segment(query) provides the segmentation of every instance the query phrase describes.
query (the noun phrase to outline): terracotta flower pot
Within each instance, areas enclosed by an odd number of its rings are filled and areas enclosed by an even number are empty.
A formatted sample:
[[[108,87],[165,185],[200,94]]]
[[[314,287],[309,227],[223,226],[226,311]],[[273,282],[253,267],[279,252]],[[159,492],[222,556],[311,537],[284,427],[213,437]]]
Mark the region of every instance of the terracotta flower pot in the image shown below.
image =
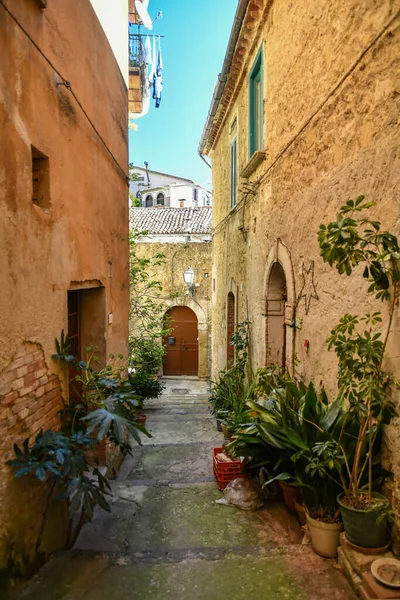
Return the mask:
[[[339,545],[339,538],[340,534],[343,529],[343,523],[327,523],[313,519],[306,513],[307,522],[309,529],[313,548],[317,554],[326,558],[335,558],[337,555],[337,549]]]
[[[222,430],[224,437],[224,439],[229,440],[230,440],[233,434],[232,430],[228,428],[225,424],[222,424]]]
[[[282,490],[285,504],[290,513],[296,515],[297,513],[296,509],[295,502],[300,496],[300,491],[298,487],[292,486],[288,484],[284,481],[279,481],[279,484]]]
[[[300,524],[302,527],[306,525],[307,521],[306,516],[306,511],[304,505],[299,503],[296,498],[295,500],[295,506],[298,517]]]

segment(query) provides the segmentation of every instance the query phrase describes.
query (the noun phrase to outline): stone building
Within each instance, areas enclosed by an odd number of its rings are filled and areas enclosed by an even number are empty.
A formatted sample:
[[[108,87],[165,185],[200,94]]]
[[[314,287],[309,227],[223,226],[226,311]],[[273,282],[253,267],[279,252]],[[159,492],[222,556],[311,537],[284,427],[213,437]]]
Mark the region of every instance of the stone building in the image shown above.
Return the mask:
[[[45,487],[25,478],[15,481],[5,461],[13,457],[13,444],[35,436],[41,429],[58,428],[62,397],[68,397],[67,374],[51,357],[55,350],[54,340],[64,331],[70,333],[75,353],[83,356],[85,347],[97,344],[103,364],[110,353],[127,355],[129,302],[128,283],[128,98],[127,87],[111,47],[90,1],[46,2],[21,0],[0,3],[1,70],[0,75],[0,240],[1,306],[0,344],[0,580],[29,573],[40,557],[63,544],[65,533],[63,518],[46,529],[40,548],[36,547],[47,494]],[[126,15],[120,39],[126,29]]]
[[[132,208],[130,212],[130,226],[132,230],[147,233],[137,238],[137,252],[140,257],[149,258],[159,253],[165,254],[165,263],[154,269],[154,279],[161,282],[163,289],[162,298],[172,330],[165,341],[167,351],[163,366],[163,375],[178,376],[188,375],[206,379],[210,373],[210,307],[211,285],[211,207],[181,208],[155,207],[151,208]]]
[[[211,192],[192,180],[169,174],[156,171],[141,167],[134,166],[130,170],[131,174],[135,175],[136,179],[131,181],[130,188],[131,193],[136,197],[141,199],[143,207],[149,207],[158,205],[167,206],[175,208],[188,208],[198,206],[211,206],[212,202],[212,196]]]
[[[334,220],[340,206],[361,194],[378,205],[369,213],[381,221],[385,229],[400,233],[400,157],[398,143],[400,131],[400,3],[383,0],[371,2],[312,0],[306,4],[279,0],[240,0],[221,73],[218,79],[198,152],[213,159],[213,239],[212,348],[214,376],[229,361],[228,340],[232,312],[235,323],[249,318],[252,324],[251,348],[255,368],[270,362],[282,364],[307,381],[323,382],[333,398],[335,393],[337,364],[325,341],[331,329],[345,312],[363,314],[370,309],[386,311],[385,307],[367,297],[367,284],[357,272],[349,278],[340,275],[320,259],[317,235],[319,225]],[[400,310],[397,306],[386,367],[400,375],[399,342]],[[387,465],[394,470],[396,489],[400,483],[400,464],[396,458],[400,445],[397,421],[387,432],[390,447],[396,449]]]

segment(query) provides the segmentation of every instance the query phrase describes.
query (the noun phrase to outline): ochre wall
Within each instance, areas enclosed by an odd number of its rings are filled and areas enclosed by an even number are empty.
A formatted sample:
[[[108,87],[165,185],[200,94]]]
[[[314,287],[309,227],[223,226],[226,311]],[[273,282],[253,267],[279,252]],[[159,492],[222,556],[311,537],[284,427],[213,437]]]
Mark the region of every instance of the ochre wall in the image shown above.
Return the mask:
[[[15,576],[28,572],[37,559],[35,546],[43,508],[43,497],[26,481],[17,486],[4,462],[12,456],[12,444],[58,423],[56,416],[64,388],[64,374],[51,356],[55,349],[54,339],[67,329],[67,289],[102,285],[105,289],[106,353],[127,354],[128,324],[128,185],[124,175],[118,169],[69,90],[60,84],[60,78],[4,8],[0,5],[1,68],[0,73],[0,263],[1,283],[0,306],[0,572]],[[69,81],[79,100],[123,171],[127,174],[127,90],[111,49],[89,1],[48,2],[48,7],[41,11],[33,0],[6,3],[16,18],[57,70]],[[32,168],[31,145],[49,157],[50,183],[50,210],[46,212],[32,203]],[[108,325],[108,313],[113,313],[113,323]]]
[[[302,322],[301,328],[290,330],[294,336],[293,358],[296,373],[307,381],[323,382],[333,399],[336,388],[337,361],[325,342],[330,330],[345,312],[361,314],[371,309],[382,310],[386,319],[386,307],[367,296],[368,283],[363,280],[361,268],[350,277],[341,276],[320,259],[317,235],[319,225],[334,220],[340,205],[361,194],[378,205],[369,213],[391,231],[400,234],[400,157],[399,146],[400,124],[400,33],[399,0],[356,1],[338,2],[312,0],[306,4],[277,0],[263,3],[263,17],[247,35],[247,51],[244,55],[241,82],[235,89],[211,153],[213,168],[213,246],[215,289],[212,298],[213,376],[226,364],[226,300],[233,281],[239,290],[238,320],[250,319],[252,323],[252,355],[255,367],[264,366],[266,358],[266,293],[267,277],[276,246],[285,255],[286,269],[292,269],[294,306],[290,308]],[[260,45],[263,45],[264,69],[263,145],[267,156],[247,179],[239,179],[239,205],[229,213],[229,150],[231,125],[236,115],[239,147],[239,174],[248,161],[248,93],[247,76]],[[387,432],[391,452],[386,452],[386,465],[395,472],[396,498],[400,498],[400,443],[399,424],[397,419]],[[400,308],[396,308],[386,367],[400,376]],[[243,183],[254,184],[254,194],[248,194]],[[395,499],[396,509],[400,515],[400,503]]]
[[[198,331],[199,337],[199,377],[204,378],[208,377],[210,373],[210,346],[209,342],[210,332],[210,310],[209,310],[211,291],[211,242],[199,242],[189,241],[185,243],[175,243],[170,239],[174,236],[165,236],[166,243],[141,242],[139,237],[136,247],[138,257],[149,258],[159,253],[164,254],[165,258],[164,264],[154,268],[153,273],[154,279],[161,282],[163,288],[162,297],[167,309],[177,305],[185,305],[192,309],[197,315],[199,327]],[[195,273],[194,282],[195,286],[194,297],[189,294],[183,278],[183,273],[189,265]],[[204,273],[208,273],[208,277],[204,277]]]

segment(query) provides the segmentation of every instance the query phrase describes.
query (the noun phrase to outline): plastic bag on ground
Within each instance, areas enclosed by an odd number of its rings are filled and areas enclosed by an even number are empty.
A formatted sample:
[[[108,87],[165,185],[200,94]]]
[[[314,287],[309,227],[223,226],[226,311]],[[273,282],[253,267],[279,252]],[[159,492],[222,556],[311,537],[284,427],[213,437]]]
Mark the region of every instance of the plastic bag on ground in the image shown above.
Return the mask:
[[[249,479],[237,478],[230,482],[226,487],[224,491],[224,498],[216,501],[216,503],[227,505],[234,506],[243,510],[256,510],[262,506],[263,506],[263,501],[261,495],[259,486]]]

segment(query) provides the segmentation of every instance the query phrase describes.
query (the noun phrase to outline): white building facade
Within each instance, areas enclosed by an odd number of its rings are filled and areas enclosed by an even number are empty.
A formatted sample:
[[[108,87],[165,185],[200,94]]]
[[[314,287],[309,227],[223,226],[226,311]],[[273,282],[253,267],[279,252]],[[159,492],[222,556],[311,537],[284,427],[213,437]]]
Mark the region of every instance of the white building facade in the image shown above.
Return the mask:
[[[212,196],[211,192],[200,185],[189,179],[184,178],[140,167],[133,167],[129,172],[135,176],[135,180],[130,182],[130,191],[133,196],[140,199],[143,208],[160,205],[175,208],[187,208],[208,206],[212,206]]]

